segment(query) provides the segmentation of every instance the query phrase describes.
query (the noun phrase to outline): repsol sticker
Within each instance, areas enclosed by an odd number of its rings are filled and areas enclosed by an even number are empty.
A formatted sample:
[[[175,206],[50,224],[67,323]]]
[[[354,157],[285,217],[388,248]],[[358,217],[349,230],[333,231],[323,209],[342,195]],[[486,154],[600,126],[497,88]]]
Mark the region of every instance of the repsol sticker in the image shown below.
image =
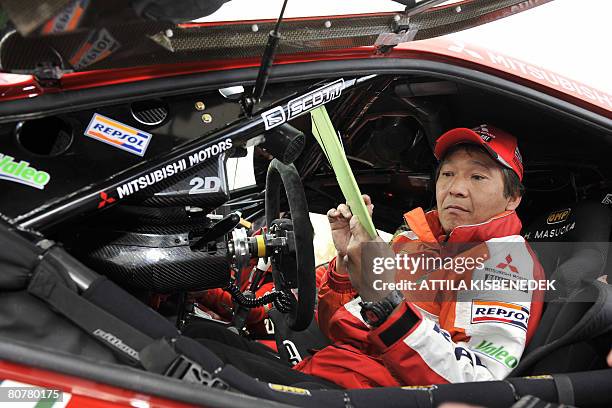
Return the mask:
[[[77,70],[81,69],[98,62],[107,57],[117,50],[120,46],[119,42],[104,28],[92,32],[83,44],[71,58],[69,61],[73,68]]]
[[[14,157],[0,153],[0,179],[12,182],[23,184],[41,190],[47,185],[51,178],[50,174],[42,170],[38,170],[31,166],[29,162],[22,160],[16,161]]]
[[[92,138],[112,146],[142,157],[145,153],[153,134],[132,127],[112,119],[99,114],[94,114],[84,134]]]
[[[340,96],[344,87],[344,79],[339,79],[333,82],[292,100],[287,103],[287,116],[282,106],[278,106],[261,114],[264,124],[266,130],[276,127],[304,113],[323,105],[328,102],[337,98]]]
[[[72,0],[60,13],[50,20],[43,26],[42,33],[45,34],[59,33],[72,31],[77,28],[89,4],[89,0]]]
[[[232,148],[233,144],[232,139],[228,138],[198,151],[184,158],[178,159],[172,163],[163,166],[135,179],[125,183],[116,188],[116,196],[120,199],[124,198],[170,177],[180,173],[209,159],[218,155],[223,152]],[[203,180],[202,188],[206,188],[206,180]],[[209,186],[210,188],[214,187],[211,179]]]
[[[301,388],[283,385],[280,384],[268,383],[270,389],[274,390],[275,391],[294,394],[299,395],[311,396],[311,394],[309,390]]]
[[[473,300],[471,311],[471,324],[488,323],[500,323],[514,326],[526,331],[530,314],[529,309],[518,304],[496,301]]]
[[[567,220],[571,212],[571,209],[567,209],[555,211],[549,214],[547,218],[547,224],[556,224]]]

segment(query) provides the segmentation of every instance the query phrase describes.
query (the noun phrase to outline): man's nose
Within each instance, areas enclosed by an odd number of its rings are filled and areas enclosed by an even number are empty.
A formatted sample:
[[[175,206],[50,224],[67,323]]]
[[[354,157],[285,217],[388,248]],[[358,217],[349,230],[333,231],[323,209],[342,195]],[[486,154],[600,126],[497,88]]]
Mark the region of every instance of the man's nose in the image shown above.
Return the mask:
[[[467,197],[468,193],[468,190],[467,181],[465,180],[461,177],[454,177],[451,183],[449,190],[449,192],[452,196]]]

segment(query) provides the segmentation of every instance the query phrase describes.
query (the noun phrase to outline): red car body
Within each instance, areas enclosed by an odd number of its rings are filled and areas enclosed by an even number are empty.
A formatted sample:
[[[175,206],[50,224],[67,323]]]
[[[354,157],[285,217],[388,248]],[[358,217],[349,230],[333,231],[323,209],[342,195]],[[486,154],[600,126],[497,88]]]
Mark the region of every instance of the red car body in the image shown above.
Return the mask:
[[[490,50],[469,44],[459,44],[447,36],[419,41],[401,43],[388,52],[380,53],[375,45],[326,51],[310,52],[277,55],[274,62],[276,66],[326,61],[335,61],[410,59],[442,62],[475,70],[531,88],[612,120],[612,95],[556,73],[548,68],[536,66],[504,54],[498,50]],[[61,77],[61,86],[43,86],[31,75],[0,74],[0,103],[15,100],[35,99],[43,95],[138,82],[152,79],[232,70],[241,68],[258,67],[261,61],[258,57],[238,59],[224,59],[182,63],[99,70],[69,73]],[[62,407],[111,407],[122,406],[145,407],[186,407],[191,405],[100,383],[94,381],[6,361],[0,361],[0,378],[50,389],[58,389],[66,393]],[[221,25],[229,23],[191,23],[178,26],[185,30]],[[245,21],[239,23],[270,23],[271,21]],[[394,13],[382,13],[375,16],[390,16]],[[348,16],[332,16],[327,19],[344,18]],[[298,19],[291,20],[298,22],[308,19]]]

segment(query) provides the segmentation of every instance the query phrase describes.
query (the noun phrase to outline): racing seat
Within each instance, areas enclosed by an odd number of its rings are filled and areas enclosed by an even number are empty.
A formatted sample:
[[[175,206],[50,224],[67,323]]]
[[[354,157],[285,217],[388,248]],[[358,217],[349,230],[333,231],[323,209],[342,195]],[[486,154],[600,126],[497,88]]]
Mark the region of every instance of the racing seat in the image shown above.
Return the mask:
[[[596,201],[584,201],[570,205],[560,206],[555,210],[538,217],[525,230],[524,236],[538,256],[548,279],[555,280],[562,289],[554,292],[555,297],[566,297],[575,292],[587,283],[591,282],[604,274],[608,256],[610,231],[612,230],[612,214],[609,208]]]
[[[555,373],[605,368],[605,357],[612,343],[612,286],[596,280],[606,273],[610,231],[612,226],[612,215],[609,209],[598,202],[586,201],[565,206],[539,217],[526,229],[525,236],[538,256],[544,268],[547,279],[556,281],[557,290],[547,294],[540,325],[524,352],[522,360],[509,376],[530,374]]]

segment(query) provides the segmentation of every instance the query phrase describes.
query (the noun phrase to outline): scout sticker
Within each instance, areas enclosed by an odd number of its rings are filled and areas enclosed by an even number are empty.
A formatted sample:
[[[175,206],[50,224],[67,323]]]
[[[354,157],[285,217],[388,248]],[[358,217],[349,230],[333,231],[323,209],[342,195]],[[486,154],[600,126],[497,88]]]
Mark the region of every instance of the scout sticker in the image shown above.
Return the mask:
[[[0,179],[23,184],[32,187],[42,190],[50,180],[51,176],[47,172],[38,170],[30,166],[29,162],[22,160],[18,162],[11,156],[0,154]]]
[[[264,121],[265,130],[269,130],[306,112],[310,111],[331,101],[339,97],[344,89],[344,79],[339,79],[332,82],[288,102],[287,107],[288,113],[286,117],[283,107],[278,106],[261,114],[261,116]]]
[[[99,114],[94,114],[84,134],[88,136],[118,148],[143,157],[152,137],[152,134],[140,130],[124,124]]]
[[[51,19],[43,26],[42,33],[45,34],[59,33],[72,31],[77,28],[89,4],[89,0],[73,0],[57,15]]]
[[[79,70],[102,60],[107,57],[119,48],[120,44],[112,36],[109,31],[104,28],[98,30],[92,31],[85,42],[70,59],[70,63],[74,69]]]

